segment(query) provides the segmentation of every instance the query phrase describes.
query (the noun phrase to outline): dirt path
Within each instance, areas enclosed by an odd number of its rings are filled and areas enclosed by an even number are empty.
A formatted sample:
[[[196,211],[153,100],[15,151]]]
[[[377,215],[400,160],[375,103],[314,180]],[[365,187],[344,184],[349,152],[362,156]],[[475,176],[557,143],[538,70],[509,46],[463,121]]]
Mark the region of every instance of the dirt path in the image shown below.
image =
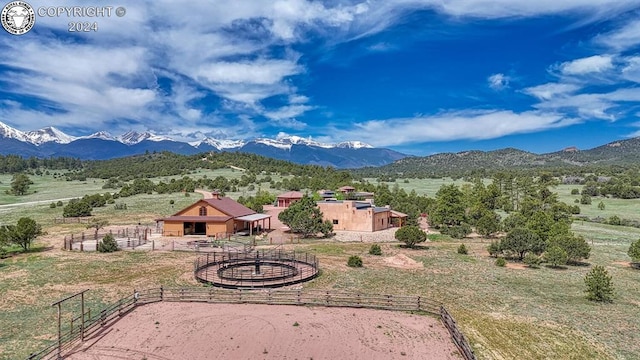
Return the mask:
[[[155,303],[138,308],[101,333],[88,340],[81,348],[66,358],[75,360],[130,359],[166,360],[171,359],[306,359],[462,359],[444,327],[436,318],[399,312],[364,309],[242,304],[238,305],[191,303]]]
[[[51,202],[66,201],[73,199],[74,198],[61,198],[57,199],[43,200],[37,201],[33,201],[25,202],[10,204],[4,204],[0,205],[0,208],[5,208],[14,207],[25,206],[43,204],[50,204]]]
[[[205,190],[199,189],[195,189],[194,192],[199,193],[203,195],[203,199],[206,199],[213,198],[213,196],[211,192]]]

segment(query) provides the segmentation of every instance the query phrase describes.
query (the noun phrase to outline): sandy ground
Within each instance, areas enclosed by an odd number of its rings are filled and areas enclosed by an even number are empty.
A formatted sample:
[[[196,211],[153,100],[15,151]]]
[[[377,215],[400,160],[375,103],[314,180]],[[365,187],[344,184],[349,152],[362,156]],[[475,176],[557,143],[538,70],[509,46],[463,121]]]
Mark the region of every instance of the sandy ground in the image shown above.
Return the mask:
[[[445,359],[462,359],[442,324],[435,318],[398,312],[363,309],[239,304],[169,303],[163,302],[141,306],[87,341],[65,358],[77,360],[128,359],[151,360],[186,359],[194,360],[217,359]]]

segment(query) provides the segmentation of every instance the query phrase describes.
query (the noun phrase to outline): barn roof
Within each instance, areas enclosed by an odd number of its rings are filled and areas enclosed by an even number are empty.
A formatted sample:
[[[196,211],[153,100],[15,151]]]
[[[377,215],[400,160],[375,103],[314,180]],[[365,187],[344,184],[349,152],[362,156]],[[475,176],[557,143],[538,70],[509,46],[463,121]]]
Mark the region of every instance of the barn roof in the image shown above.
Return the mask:
[[[250,209],[230,198],[226,197],[221,197],[219,198],[211,198],[200,200],[209,204],[219,210],[232,217],[238,217],[252,214],[256,213],[254,210]]]
[[[184,216],[174,215],[164,218],[158,219],[155,221],[176,221],[197,222],[225,222],[232,218],[231,216]]]

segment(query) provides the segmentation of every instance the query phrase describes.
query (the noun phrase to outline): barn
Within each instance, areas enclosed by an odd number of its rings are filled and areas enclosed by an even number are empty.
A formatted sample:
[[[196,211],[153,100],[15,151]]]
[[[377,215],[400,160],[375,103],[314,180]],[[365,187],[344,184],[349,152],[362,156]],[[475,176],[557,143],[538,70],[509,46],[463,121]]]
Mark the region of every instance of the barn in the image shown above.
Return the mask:
[[[162,222],[163,236],[205,235],[211,237],[222,238],[238,232],[250,234],[257,228],[270,229],[270,215],[257,213],[232,199],[213,192],[212,198],[202,199],[172,215],[167,217],[156,220]]]

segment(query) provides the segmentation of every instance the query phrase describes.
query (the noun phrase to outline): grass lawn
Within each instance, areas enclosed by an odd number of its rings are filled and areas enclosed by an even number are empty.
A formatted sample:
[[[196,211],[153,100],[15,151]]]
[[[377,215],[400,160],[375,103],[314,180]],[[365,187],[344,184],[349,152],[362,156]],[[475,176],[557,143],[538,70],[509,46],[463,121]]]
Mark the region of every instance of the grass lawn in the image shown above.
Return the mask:
[[[637,338],[640,333],[640,272],[627,266],[630,260],[626,253],[631,242],[640,238],[640,229],[576,221],[573,226],[574,231],[584,236],[593,247],[588,266],[530,269],[519,266],[497,267],[485,251],[491,240],[474,238],[454,241],[445,236],[430,236],[430,242],[415,250],[401,248],[394,243],[381,243],[383,256],[368,255],[368,243],[340,243],[329,240],[308,240],[286,246],[318,255],[322,275],[303,287],[318,289],[335,289],[363,292],[421,295],[445,304],[455,317],[480,359],[637,359],[640,349]],[[95,309],[137,289],[165,286],[197,286],[192,275],[194,254],[178,252],[119,252],[111,254],[64,252],[56,249],[44,251],[41,246],[32,252],[0,260],[0,359],[21,359],[55,339],[55,309],[50,306],[52,302],[81,290],[92,289],[87,295],[88,308]],[[112,204],[94,211],[96,217],[108,219],[111,224],[152,223],[155,218],[173,213],[200,198],[199,194],[145,195],[115,200],[127,204],[127,210],[116,210]],[[0,222],[15,223],[20,216],[30,216],[43,224],[51,239],[58,239],[63,233],[83,231],[82,224],[55,225],[52,218],[61,216],[62,208],[49,209],[48,204],[0,208]],[[593,265],[603,265],[612,276],[616,292],[613,304],[599,304],[585,299],[583,278]],[[632,219],[640,203],[627,200],[605,199],[606,209],[601,211],[594,200],[595,213],[605,212]],[[410,180],[408,184],[398,181],[401,187],[412,186],[418,192],[434,196],[441,184],[450,183],[442,180]],[[425,266],[416,270],[390,267],[383,259],[398,255],[407,256]],[[364,268],[350,268],[346,265],[349,255],[360,255],[364,262]],[[69,194],[74,185],[61,181],[61,191],[39,189],[39,193]],[[572,186],[559,186],[556,190],[561,198],[570,203]],[[459,255],[456,250],[463,241],[469,250],[469,255]],[[77,186],[93,194],[91,180]],[[583,214],[591,210],[583,206]],[[2,186],[7,184],[2,177]]]

